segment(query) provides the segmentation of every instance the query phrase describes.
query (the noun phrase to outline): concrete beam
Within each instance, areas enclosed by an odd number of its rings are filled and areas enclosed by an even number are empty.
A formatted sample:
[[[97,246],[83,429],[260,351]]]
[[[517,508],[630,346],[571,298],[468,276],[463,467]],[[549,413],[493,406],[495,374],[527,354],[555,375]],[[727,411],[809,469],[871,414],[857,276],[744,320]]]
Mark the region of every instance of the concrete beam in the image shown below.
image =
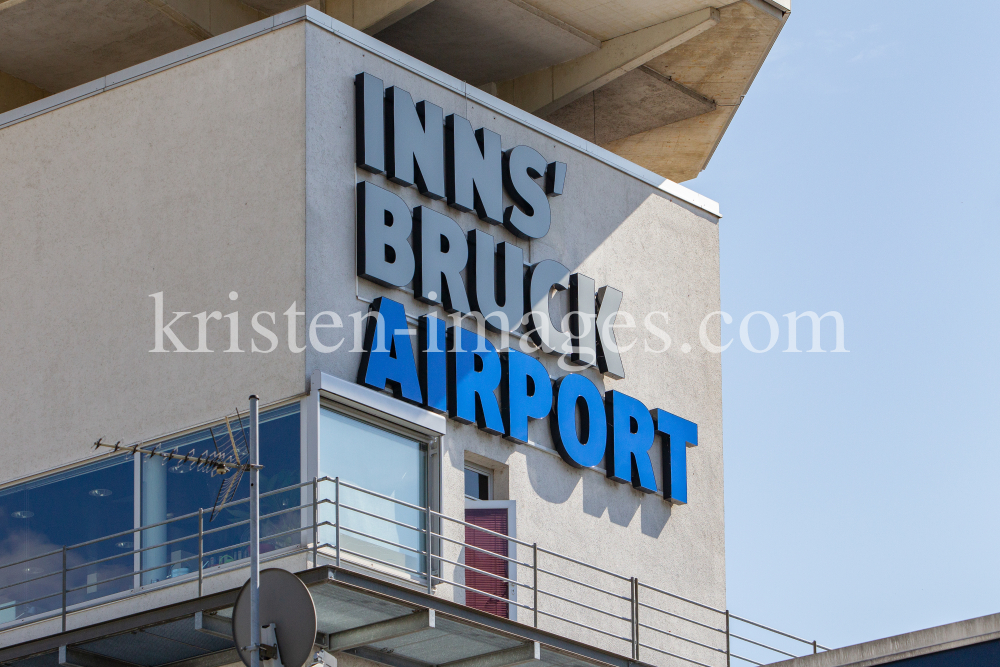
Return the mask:
[[[481,655],[442,664],[438,667],[511,667],[541,660],[540,642],[535,641],[512,648],[501,650]]]
[[[232,640],[233,637],[231,620],[219,617],[215,615],[199,611],[195,613],[194,622],[196,630],[209,635],[228,640]]]
[[[59,665],[63,667],[138,667],[135,664],[109,657],[96,654],[81,650],[71,646],[63,645],[59,647],[58,656]]]
[[[993,641],[1000,639],[1000,613],[989,615],[835,649],[774,663],[770,667],[869,667],[899,663],[920,657]],[[962,664],[961,654],[956,654],[952,661],[942,660],[936,664]],[[922,664],[931,664],[932,658]]]
[[[233,648],[206,654],[160,666],[161,667],[224,667],[236,663],[240,663],[241,659],[235,647]]]
[[[156,9],[197,39],[202,40],[224,33],[263,19],[269,15],[265,12],[254,8],[238,0],[143,0]]]
[[[677,18],[603,42],[599,50],[568,62],[557,65],[498,84],[498,95],[519,107],[543,117],[642,65],[703,33],[718,24],[720,20],[719,9],[706,8]]]
[[[602,42],[579,31],[559,20],[518,0],[433,0],[429,5],[375,34],[376,38],[426,63],[473,85],[482,85],[497,81],[503,81],[574,59],[599,49]]]
[[[346,652],[347,655],[353,655],[373,663],[384,665],[388,667],[429,667],[428,663],[406,658],[394,652],[384,651],[378,649],[366,647],[360,647]]]
[[[159,11],[185,30],[194,37],[200,40],[204,40],[213,36],[211,32],[196,21],[174,7],[164,0],[144,0],[145,2]]]
[[[546,120],[602,147],[626,137],[713,111],[716,107],[715,102],[643,65],[548,115]]]
[[[429,609],[415,612],[409,615],[335,633],[329,634],[327,647],[330,652],[336,652],[365,646],[415,633],[435,627],[435,614],[434,610]]]
[[[323,11],[334,18],[368,34],[374,34],[403,19],[431,3],[434,0],[326,0]]]
[[[28,82],[0,71],[0,113],[8,111],[36,101],[48,96],[48,92]]]

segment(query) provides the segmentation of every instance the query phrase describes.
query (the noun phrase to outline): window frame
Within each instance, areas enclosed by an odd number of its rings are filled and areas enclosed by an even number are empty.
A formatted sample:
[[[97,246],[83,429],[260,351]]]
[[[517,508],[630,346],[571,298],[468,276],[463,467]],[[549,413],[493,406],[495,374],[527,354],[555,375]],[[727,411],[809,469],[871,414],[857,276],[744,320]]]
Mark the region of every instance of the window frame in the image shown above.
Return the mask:
[[[465,509],[506,509],[508,521],[508,559],[508,573],[507,578],[518,582],[517,570],[518,552],[516,521],[517,514],[516,507],[516,500],[489,500],[485,501],[466,498]],[[516,622],[518,613],[517,596],[520,586],[508,584],[508,600],[514,604],[508,605],[508,619]]]
[[[329,409],[373,426],[422,443],[426,447],[425,468],[428,507],[434,512],[441,513],[443,505],[444,451],[447,422],[444,416],[395,398],[389,394],[371,389],[316,370],[312,375],[309,395],[303,402],[307,404],[308,412],[302,412],[308,446],[306,480],[319,478],[320,423],[323,409]],[[312,504],[312,487],[307,485],[302,488],[304,506]],[[441,537],[432,537],[431,554],[441,555]],[[441,535],[441,518],[432,515],[431,528],[434,534]],[[432,558],[432,576],[440,576],[442,563]],[[307,524],[313,520],[311,514],[307,519]]]
[[[193,572],[176,577],[176,581],[165,580],[153,583],[142,584],[142,561],[141,536],[145,529],[142,524],[142,456],[133,456],[131,461],[133,485],[132,519],[133,565],[132,585],[130,590],[106,595],[78,604],[69,605],[68,610],[75,611],[142,594],[147,591],[192,581],[198,579],[198,574]],[[96,455],[80,461],[54,467],[0,483],[0,491],[6,491],[15,487],[45,481],[53,477],[78,470],[94,464],[129,455],[124,452],[109,452]],[[261,414],[292,405],[298,405],[300,441],[300,469],[299,484],[306,480],[302,473],[306,470],[309,452],[308,427],[306,421],[310,398],[308,394],[299,394],[259,406]],[[225,417],[210,420],[173,432],[138,441],[137,445],[144,448],[169,442],[200,431],[213,428],[225,422]],[[51,613],[46,612],[29,618],[28,623],[51,617]],[[15,626],[24,621],[17,620],[12,622],[0,622],[0,628],[5,629]],[[209,570],[221,569],[226,566],[216,565],[204,570],[205,577],[216,573]],[[273,555],[280,555],[297,546],[277,550]],[[311,509],[302,518],[311,522]],[[240,417],[246,419],[249,413],[241,410]]]
[[[298,404],[300,443],[299,457],[300,461],[299,485],[307,481],[302,472],[305,468],[304,463],[308,453],[308,442],[306,438],[306,418],[307,398],[300,394],[259,406],[259,415],[294,404]],[[140,545],[144,528],[142,524],[142,456],[133,457],[135,493],[134,494],[133,545]],[[168,435],[164,435],[139,443],[143,447],[161,445],[188,435],[218,426],[226,422],[226,417],[210,420]],[[133,566],[136,573],[133,577],[133,590],[137,593],[173,585],[167,580],[151,583],[142,584],[142,551],[133,555]],[[225,565],[214,565],[204,569],[206,575],[222,569]],[[307,513],[304,509],[300,517],[300,526],[302,520],[312,521],[311,508]],[[182,575],[181,581],[197,577],[196,572]],[[240,419],[249,418],[249,407],[246,412],[239,411]],[[272,553],[282,553],[286,548]],[[312,532],[304,529],[303,534]],[[118,454],[104,455],[113,456]]]
[[[464,495],[465,501],[487,502],[495,500],[494,477],[495,471],[486,467],[465,461],[463,471],[470,470],[486,477],[488,481],[487,487],[487,492],[488,498],[485,500]]]

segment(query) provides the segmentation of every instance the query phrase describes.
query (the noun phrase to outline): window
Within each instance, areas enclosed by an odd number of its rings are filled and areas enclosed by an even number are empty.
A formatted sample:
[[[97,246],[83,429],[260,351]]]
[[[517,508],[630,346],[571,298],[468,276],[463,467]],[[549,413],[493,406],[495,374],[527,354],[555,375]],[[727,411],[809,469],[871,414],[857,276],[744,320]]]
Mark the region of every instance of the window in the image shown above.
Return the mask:
[[[172,462],[160,457],[144,457],[141,464],[141,506],[142,526],[155,525],[142,531],[143,547],[157,547],[143,551],[141,583],[145,585],[198,571],[198,509],[212,509],[221,487],[221,478],[192,470],[191,465]],[[300,477],[300,423],[298,402],[288,406],[260,413],[259,439],[262,494],[297,484]],[[249,524],[234,525],[249,519],[249,507],[245,503],[223,508],[212,521],[209,511],[204,516],[204,530],[214,530],[204,539],[204,564],[206,568],[249,557],[248,546],[236,546],[249,541]],[[271,539],[267,537],[298,527],[298,513],[291,512],[267,518],[268,515],[299,504],[299,490],[261,498],[261,554],[299,543],[299,535],[294,533]],[[229,429],[249,428],[248,417],[240,422],[233,419],[229,427],[224,423],[165,442],[159,450],[199,454],[223,450],[229,440]],[[233,500],[243,500],[249,498],[249,476],[244,475]]]
[[[320,475],[333,478],[362,490],[341,486],[341,549],[343,553],[371,560],[378,564],[403,569],[413,576],[425,571],[426,514],[418,508],[428,507],[428,439],[406,429],[390,427],[362,414],[324,407],[321,411],[320,428]],[[320,540],[332,544],[336,541],[328,528]],[[332,521],[331,508],[325,505],[323,521]],[[332,500],[334,492],[332,485],[325,485],[324,494]]]
[[[466,498],[476,500],[493,500],[493,471],[466,463],[465,471],[465,494]]]
[[[0,490],[0,624],[61,609],[63,566],[65,552],[67,603],[69,607],[134,588],[137,579],[143,586],[198,571],[198,509],[210,510],[215,503],[222,479],[160,457],[116,455],[87,465]],[[298,402],[260,414],[261,493],[299,484],[301,439]],[[205,536],[203,565],[207,568],[247,557],[248,525],[236,525],[250,518],[246,503],[222,508],[212,522],[209,510],[204,513]],[[300,491],[295,489],[261,498],[261,553],[300,544],[299,510],[283,512],[300,504]],[[228,440],[228,426],[221,424],[160,443],[157,450],[199,455],[221,449]],[[244,476],[234,498],[243,501],[249,496],[249,478]],[[141,569],[136,568],[137,535],[142,546]],[[248,428],[248,418],[231,422],[232,429]],[[141,481],[138,495],[134,490],[137,477]]]
[[[516,536],[516,502],[508,500],[496,500],[495,480],[500,476],[503,495],[504,470],[496,470],[467,461],[465,465],[465,494],[466,498],[465,521],[465,543],[470,546],[464,550],[465,584],[470,588],[465,593],[465,601],[468,606],[516,621],[516,606],[509,601],[516,601],[516,588],[507,580],[516,580],[516,567],[509,559],[516,559],[516,544],[506,538]]]
[[[134,527],[134,465],[130,457],[116,456],[98,462],[36,480],[0,491],[0,624],[61,608],[63,545],[79,544],[129,530]],[[68,604],[75,604],[132,588],[133,563],[131,533],[66,552]]]

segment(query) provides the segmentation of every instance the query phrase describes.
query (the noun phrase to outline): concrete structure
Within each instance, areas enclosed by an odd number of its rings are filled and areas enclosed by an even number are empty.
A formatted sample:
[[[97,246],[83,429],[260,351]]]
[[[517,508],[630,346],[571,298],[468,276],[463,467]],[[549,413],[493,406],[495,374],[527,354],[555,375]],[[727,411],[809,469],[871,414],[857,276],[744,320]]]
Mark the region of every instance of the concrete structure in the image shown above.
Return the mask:
[[[55,3],[25,0],[0,4],[0,70],[13,108],[0,115],[0,185],[5,235],[0,251],[0,324],[8,351],[0,365],[5,384],[0,511],[0,664],[20,665],[221,667],[236,661],[224,624],[246,572],[246,520],[237,503],[213,526],[216,481],[166,459],[89,452],[97,438],[167,451],[239,450],[240,416],[232,413],[252,392],[263,398],[266,555],[271,565],[297,572],[311,588],[321,618],[317,643],[348,664],[495,666],[533,662],[540,665],[727,664],[738,618],[726,612],[720,359],[698,341],[719,335],[718,205],[524,109],[538,101],[570,125],[583,104],[619,104],[636,87],[665,104],[650,137],[693,110],[719,119],[700,140],[708,153],[734,109],[685,89],[662,59],[726,23],[729,13],[772,12],[772,5],[705,6],[662,2],[642,20],[613,23],[582,12],[578,29],[559,19],[560,6],[489,5],[519,28],[486,46],[475,68],[503,80],[471,85],[385,43],[394,41],[432,61],[450,47],[421,52],[447,9],[461,30],[480,31],[483,15],[446,2],[325,3],[275,14],[284,4],[147,2]],[[413,223],[417,268],[451,252],[491,239],[504,244],[490,263],[517,256],[515,287],[504,292],[521,316],[521,278],[533,295],[538,267],[562,266],[572,278],[551,278],[540,302],[556,332],[571,308],[600,322],[619,290],[623,300],[588,349],[582,332],[573,353],[601,352],[590,365],[532,347],[528,326],[479,338],[508,353],[493,385],[474,395],[470,419],[457,408],[461,378],[481,377],[498,357],[487,350],[462,375],[458,352],[448,352],[449,420],[431,399],[430,349],[415,335],[423,384],[407,397],[404,376],[370,380],[371,358],[404,371],[411,339],[424,314],[447,320],[443,294],[422,292],[412,273],[393,287],[360,262],[404,265],[403,246],[381,246],[368,258],[370,234]],[[452,154],[464,118],[479,134],[478,200],[502,192],[503,226],[460,204],[452,186],[436,200],[429,163]],[[511,402],[536,397],[550,378],[593,386],[598,398],[584,410],[572,394],[568,421],[547,402],[522,439],[514,434]],[[362,167],[363,141],[389,139],[378,161],[412,138],[397,131],[409,107],[425,146],[385,167]],[[380,125],[369,138],[358,124],[360,72],[380,81],[376,105]],[[378,357],[379,319],[363,316],[389,302],[405,313],[391,348]],[[547,375],[513,398],[510,360],[518,349]],[[548,233],[526,234],[510,218],[537,216],[552,211]],[[369,225],[369,191],[402,205]],[[540,47],[523,61],[497,57],[525,35]],[[432,222],[453,226],[459,236],[422,243]],[[603,455],[579,468],[566,438]],[[521,68],[547,66],[549,84],[528,85]],[[543,161],[517,174],[513,153],[499,154],[516,149]],[[599,133],[613,143],[637,137],[620,123]],[[617,334],[624,372],[609,371]],[[489,423],[490,401],[502,407],[503,424]],[[402,172],[415,159],[420,170],[408,186]],[[649,442],[618,458],[632,436]],[[474,289],[471,266],[456,278]],[[646,410],[658,408],[655,439]],[[435,108],[448,125],[434,127]]]
[[[1000,614],[994,614],[841,648],[818,654],[776,663],[775,667],[874,667],[878,665],[894,665],[898,667],[984,667],[997,664],[1000,659]]]
[[[705,168],[789,14],[791,0],[616,0],[591,7],[555,0],[315,0],[308,4],[413,56],[676,182],[693,179]],[[302,4],[297,0],[8,0],[0,3],[0,112],[5,111],[252,23]]]

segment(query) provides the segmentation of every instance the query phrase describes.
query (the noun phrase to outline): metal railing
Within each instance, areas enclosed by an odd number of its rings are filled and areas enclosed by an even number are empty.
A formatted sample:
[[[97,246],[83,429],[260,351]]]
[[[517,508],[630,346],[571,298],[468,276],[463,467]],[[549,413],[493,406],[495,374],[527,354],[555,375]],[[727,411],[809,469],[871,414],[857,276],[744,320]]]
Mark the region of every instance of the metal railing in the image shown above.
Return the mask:
[[[425,587],[426,591],[478,606],[491,599],[494,613],[653,664],[692,664],[707,667],[765,664],[829,648],[620,574],[429,509],[332,478],[325,477],[261,494],[262,509],[266,510],[268,499],[284,499],[287,505],[261,515],[262,562],[309,551],[315,564],[357,565]],[[206,529],[204,509],[184,515],[0,565],[0,612],[13,608],[15,618],[0,627],[59,617],[64,632],[69,614],[154,588],[195,582],[200,596],[207,578],[245,566],[247,540],[241,538],[249,518]],[[166,525],[180,535],[142,547],[143,533]],[[115,544],[123,552],[87,559],[85,553],[103,543]],[[469,543],[476,533],[504,546],[492,551]],[[197,554],[174,551],[169,561],[154,556],[168,548],[196,545]],[[491,567],[487,571],[466,562],[472,553]],[[236,500],[219,509],[235,508],[249,501]],[[299,495],[295,504],[287,502],[293,493]],[[241,531],[237,537],[225,537],[231,531]]]

